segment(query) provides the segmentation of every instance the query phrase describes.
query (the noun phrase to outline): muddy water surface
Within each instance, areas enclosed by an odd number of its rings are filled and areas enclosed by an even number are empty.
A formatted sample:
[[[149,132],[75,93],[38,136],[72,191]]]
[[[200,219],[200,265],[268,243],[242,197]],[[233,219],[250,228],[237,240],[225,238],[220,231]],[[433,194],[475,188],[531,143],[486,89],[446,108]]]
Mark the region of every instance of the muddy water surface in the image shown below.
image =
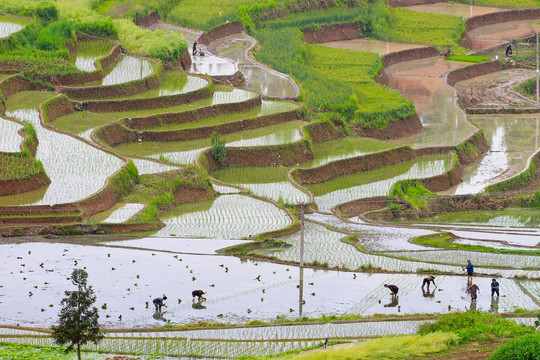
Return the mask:
[[[413,44],[394,43],[371,39],[352,39],[354,40],[337,41],[324,43],[323,45],[333,48],[347,49],[361,51],[367,51],[379,54],[380,56],[394,52],[399,51],[411,49],[424,47],[423,45]]]
[[[89,274],[89,282],[96,290],[98,307],[106,303],[106,309],[100,309],[100,320],[104,325],[131,326],[147,326],[163,324],[162,320],[153,318],[152,298],[166,293],[168,297],[168,307],[162,317],[174,324],[201,321],[220,321],[230,323],[241,323],[254,319],[273,320],[277,315],[298,316],[300,289],[303,296],[302,315],[343,314],[446,312],[449,305],[454,309],[465,309],[471,305],[463,293],[467,284],[464,277],[438,277],[438,291],[425,297],[420,288],[422,275],[359,274],[304,270],[304,286],[299,289],[299,269],[268,263],[246,262],[230,257],[163,253],[158,251],[138,251],[129,249],[46,243],[29,243],[16,245],[1,245],[4,260],[0,266],[0,282],[3,286],[0,298],[4,311],[0,314],[0,322],[5,323],[39,326],[49,326],[56,321],[63,290],[71,289],[71,283],[66,280],[74,266],[85,268]],[[500,284],[505,289],[498,305],[501,312],[509,310],[516,305],[533,311],[538,307],[509,280]],[[199,288],[207,290],[206,301],[200,306],[192,306],[191,291]],[[388,290],[383,287],[383,283],[395,283],[401,288],[398,304],[392,303]],[[490,309],[491,299],[487,296],[481,296],[476,306],[485,310]],[[487,289],[490,279],[479,279],[480,289]]]
[[[475,16],[498,12],[506,10],[501,8],[494,7],[480,6],[473,6],[465,4],[449,3],[438,3],[434,4],[416,5],[407,7],[407,9],[420,12],[426,12],[431,13],[452,15],[461,17],[464,19]]]

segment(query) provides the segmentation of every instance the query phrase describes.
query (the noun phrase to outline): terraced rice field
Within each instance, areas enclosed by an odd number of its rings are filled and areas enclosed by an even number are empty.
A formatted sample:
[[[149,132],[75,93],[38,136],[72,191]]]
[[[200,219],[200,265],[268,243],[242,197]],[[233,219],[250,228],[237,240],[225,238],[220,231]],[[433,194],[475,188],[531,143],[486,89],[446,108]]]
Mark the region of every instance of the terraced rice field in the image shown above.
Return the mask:
[[[124,204],[120,203],[105,213],[101,213],[99,217],[94,216],[92,220],[96,222],[108,224],[114,224],[123,223],[127,221],[137,213],[142,210],[145,206],[144,204],[134,203],[130,203]]]
[[[29,23],[27,20],[12,17],[4,16],[0,16],[0,38],[3,38],[15,33],[25,28]]]
[[[358,199],[379,196],[389,195],[391,188],[397,181],[409,179],[425,178],[442,174],[449,169],[450,161],[449,156],[432,156],[415,159],[417,160],[402,163],[396,166],[391,166],[356,174],[340,177],[323,183],[310,185],[305,186],[315,195],[315,201],[319,207],[319,211],[324,212],[330,212],[334,206]]]
[[[135,80],[141,79],[152,74],[154,67],[153,63],[147,60],[129,55],[122,55],[118,63],[114,67],[103,79],[101,83],[102,86],[120,84]]]
[[[21,121],[25,120],[31,123],[36,129],[37,136],[40,142],[36,156],[43,164],[51,183],[39,199],[29,197],[25,194],[0,197],[0,205],[17,204],[56,204],[77,201],[85,198],[99,191],[105,184],[106,179],[120,169],[124,162],[116,157],[67,135],[61,134],[41,127],[37,106],[42,102],[52,97],[53,94],[45,92],[21,92],[9,98],[6,104],[6,114]]]
[[[239,195],[223,195],[212,201],[202,202],[192,205],[182,205],[172,212],[164,215],[162,221],[167,225],[153,236],[175,236],[206,237],[243,238],[269,231],[278,230],[290,225],[291,221],[285,212],[268,203],[245,196]]]
[[[79,43],[79,47],[74,60],[74,63],[77,68],[83,71],[90,72],[94,71],[98,68],[93,64],[99,59],[105,57],[109,53],[113,46],[113,44],[107,41],[88,41]]]

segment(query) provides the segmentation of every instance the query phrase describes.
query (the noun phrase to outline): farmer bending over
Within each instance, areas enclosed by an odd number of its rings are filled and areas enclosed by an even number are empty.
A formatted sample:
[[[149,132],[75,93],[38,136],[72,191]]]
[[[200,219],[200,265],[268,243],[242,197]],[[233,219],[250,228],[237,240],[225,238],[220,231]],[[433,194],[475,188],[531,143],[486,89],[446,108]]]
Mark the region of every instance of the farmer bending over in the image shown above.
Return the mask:
[[[162,306],[167,307],[163,302],[165,300],[167,300],[167,297],[165,296],[161,297],[159,297],[154,299],[153,302],[154,306],[155,304],[156,312],[161,312],[161,308]]]
[[[384,284],[384,287],[386,287],[390,290],[391,290],[392,297],[396,297],[397,294],[399,290],[399,288],[395,285]]]
[[[476,300],[477,298],[477,291],[479,294],[479,288],[477,285],[477,283],[473,283],[465,292],[465,293],[469,292],[471,296],[471,300]]]
[[[192,290],[193,301],[192,299],[193,303],[195,301],[195,297],[198,297],[198,300],[199,302],[203,300],[203,295],[207,293],[207,291],[199,290],[194,290],[193,292]]]
[[[433,276],[429,276],[423,279],[422,289],[424,289],[424,287],[427,283],[428,292],[429,291],[430,283],[432,282],[436,289],[437,287],[434,281],[435,277]]]

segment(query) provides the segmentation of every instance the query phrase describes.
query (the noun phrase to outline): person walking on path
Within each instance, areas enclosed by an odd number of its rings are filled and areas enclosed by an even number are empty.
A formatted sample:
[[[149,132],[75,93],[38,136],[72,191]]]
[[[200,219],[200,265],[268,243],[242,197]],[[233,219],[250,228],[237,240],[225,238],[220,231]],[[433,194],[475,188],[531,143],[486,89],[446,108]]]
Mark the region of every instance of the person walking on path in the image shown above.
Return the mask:
[[[155,304],[156,312],[161,312],[161,310],[162,306],[167,307],[164,303],[165,300],[167,300],[167,296],[162,296],[164,297],[159,297],[154,299],[153,302],[154,306]]]
[[[198,43],[196,39],[193,43],[192,51],[192,55],[196,55],[197,49],[197,45]]]
[[[435,277],[433,276],[429,276],[423,279],[422,290],[423,290],[425,285],[427,284],[427,287],[429,293],[430,283],[433,283],[436,289],[437,287],[434,281]]]
[[[472,260],[467,260],[467,266],[462,268],[467,270],[468,280],[471,282],[474,274],[474,267],[471,261]]]
[[[476,283],[473,283],[465,292],[465,293],[469,292],[471,296],[471,300],[476,300],[477,298],[477,291],[479,294],[479,288]]]
[[[195,297],[198,297],[198,301],[201,302],[203,299],[203,295],[207,293],[207,291],[199,290],[194,290],[193,292],[192,290],[193,301],[192,299],[193,303],[195,301]]]
[[[398,293],[399,289],[396,285],[388,284],[384,284],[384,287],[386,287],[391,291],[392,297],[392,298],[396,297],[397,293]]]
[[[491,288],[491,296],[493,297],[496,292],[497,296],[498,297],[500,296],[499,291],[499,283],[495,280],[497,279],[492,279]]]

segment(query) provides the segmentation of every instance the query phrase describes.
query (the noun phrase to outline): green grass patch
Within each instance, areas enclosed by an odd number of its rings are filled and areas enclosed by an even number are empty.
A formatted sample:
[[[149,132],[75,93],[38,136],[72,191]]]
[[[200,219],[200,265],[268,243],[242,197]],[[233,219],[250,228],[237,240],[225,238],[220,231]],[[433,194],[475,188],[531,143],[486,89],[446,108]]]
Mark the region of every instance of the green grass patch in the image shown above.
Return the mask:
[[[447,56],[447,60],[463,62],[468,62],[477,63],[482,62],[489,61],[492,59],[491,58],[484,56],[463,55],[452,55],[448,57]]]
[[[6,104],[6,111],[10,112],[18,110],[34,110],[43,102],[50,99],[57,95],[52,92],[46,91],[23,91],[14,94],[7,99]]]
[[[535,255],[540,255],[540,250],[521,250],[503,249],[495,248],[479,245],[475,245],[455,243],[453,237],[448,233],[444,232],[435,234],[420,236],[412,239],[413,242],[418,244],[430,246],[448,248],[475,251],[503,254]]]
[[[389,29],[391,34],[392,40],[405,43],[415,43],[420,44],[433,45],[441,49],[451,49],[454,54],[461,55],[465,53],[465,49],[459,46],[457,42],[465,30],[465,22],[460,17],[449,15],[438,14],[417,12],[403,8],[389,8]]]
[[[259,26],[266,28],[276,29],[289,27],[304,28],[313,26],[318,27],[322,24],[353,22],[359,20],[360,16],[364,11],[362,8],[353,8],[339,6],[339,7],[302,12],[289,14],[288,16],[264,22]]]
[[[536,77],[534,77],[527,80],[515,88],[514,87],[514,91],[516,91],[528,97],[529,98],[536,100]]]
[[[44,360],[73,360],[74,352],[68,352],[66,353],[64,348],[43,346],[45,347],[40,347],[29,345],[18,344],[0,343],[0,358],[7,360],[23,359]]]
[[[300,360],[304,359],[317,360],[327,360],[380,359],[408,359],[444,351],[450,347],[457,344],[459,338],[456,334],[448,332],[438,332],[424,335],[388,336],[378,339],[355,343],[350,346],[315,350],[301,353],[277,357],[277,359],[291,359]]]
[[[174,191],[181,186],[187,186],[198,189],[207,190],[211,190],[212,188],[208,175],[203,171],[195,167],[191,166],[186,168],[164,173],[154,174],[150,174],[141,176],[139,184],[134,187],[130,194],[124,197],[124,202],[132,202],[147,203],[154,206],[171,206],[174,202]]]
[[[390,196],[395,197],[399,199],[414,208],[426,209],[425,201],[436,196],[436,194],[427,189],[417,180],[401,180],[396,183],[393,187]]]
[[[440,317],[433,323],[425,323],[420,326],[419,334],[427,334],[437,332],[452,332],[458,334],[460,343],[466,343],[474,341],[490,341],[493,337],[502,338],[509,338],[532,333],[532,328],[520,325],[508,319],[488,313],[473,311],[460,312],[445,314]]]
[[[490,356],[489,360],[511,360],[515,359],[526,360],[536,360],[540,358],[540,333],[526,335],[509,341],[509,342],[496,349],[494,353]]]

